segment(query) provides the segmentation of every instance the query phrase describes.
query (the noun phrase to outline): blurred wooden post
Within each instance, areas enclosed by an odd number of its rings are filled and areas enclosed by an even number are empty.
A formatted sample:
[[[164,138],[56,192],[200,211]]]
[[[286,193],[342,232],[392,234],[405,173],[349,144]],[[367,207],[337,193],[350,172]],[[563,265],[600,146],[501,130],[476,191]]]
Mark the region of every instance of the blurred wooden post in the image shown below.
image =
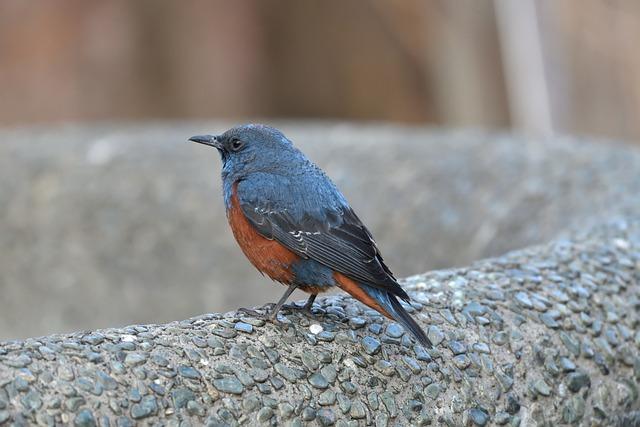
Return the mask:
[[[545,62],[542,47],[535,0],[494,0],[496,19],[503,60],[504,74],[506,78],[509,107],[513,127],[524,132],[540,135],[545,135],[553,133],[553,115],[545,70]]]

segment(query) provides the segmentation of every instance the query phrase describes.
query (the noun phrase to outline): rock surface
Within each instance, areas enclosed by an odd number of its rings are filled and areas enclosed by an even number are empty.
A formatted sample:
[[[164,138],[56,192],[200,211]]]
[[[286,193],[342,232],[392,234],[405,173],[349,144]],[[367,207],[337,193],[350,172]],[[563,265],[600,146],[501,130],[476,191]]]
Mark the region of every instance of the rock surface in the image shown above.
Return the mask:
[[[271,302],[281,290],[258,274],[245,260],[228,230],[219,189],[219,161],[215,151],[183,141],[193,134],[223,131],[230,123],[179,122],[138,125],[114,124],[30,128],[0,131],[0,290],[0,340],[135,323],[159,323],[207,312]],[[281,127],[305,152],[329,173],[373,232],[391,269],[400,277],[432,269],[466,265],[470,262],[552,239],[572,224],[583,226],[590,218],[602,217],[637,191],[638,154],[624,147],[562,138],[539,140],[466,131],[448,132],[398,126],[280,123]]]
[[[240,313],[208,314],[179,322],[63,334],[0,343],[0,424],[134,425],[139,422],[170,425],[427,425],[634,425],[640,421],[638,390],[640,375],[640,201],[639,183],[640,156],[630,148],[578,145],[568,140],[540,141],[536,149],[515,151],[499,141],[476,147],[472,138],[454,141],[453,135],[448,143],[457,156],[486,155],[495,158],[513,156],[511,164],[524,164],[520,156],[541,156],[538,177],[522,183],[554,196],[543,211],[562,231],[549,242],[471,264],[463,268],[436,271],[404,279],[403,284],[415,300],[410,308],[436,345],[432,350],[417,346],[400,328],[342,294],[318,299],[311,316],[284,310],[275,325]],[[547,222],[533,217],[534,229],[541,230]],[[526,221],[524,212],[505,222]]]
[[[187,422],[193,425],[284,424],[300,425],[417,425],[432,424],[461,425],[613,425],[640,421],[634,413],[640,408],[638,397],[640,328],[638,285],[640,278],[640,220],[622,217],[550,243],[476,263],[468,268],[438,271],[408,278],[403,283],[415,300],[410,309],[437,344],[432,350],[418,346],[394,325],[349,298],[337,295],[319,299],[312,316],[284,310],[277,325],[237,313],[209,314],[180,322],[59,335],[0,343],[0,423],[31,424],[132,425],[139,420],[170,425]],[[554,320],[553,324],[540,320],[545,315]]]

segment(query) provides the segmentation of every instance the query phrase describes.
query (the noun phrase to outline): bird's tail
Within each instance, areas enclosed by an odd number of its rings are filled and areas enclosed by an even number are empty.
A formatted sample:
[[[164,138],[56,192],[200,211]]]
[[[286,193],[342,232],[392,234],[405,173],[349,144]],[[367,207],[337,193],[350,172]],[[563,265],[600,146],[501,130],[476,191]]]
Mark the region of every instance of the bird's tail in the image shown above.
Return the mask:
[[[401,304],[397,297],[390,293],[376,288],[365,286],[365,292],[366,292],[383,306],[391,317],[400,324],[417,339],[420,344],[428,348],[433,348],[432,344],[423,330],[405,309]]]
[[[396,296],[384,290],[360,283],[358,283],[340,274],[336,274],[335,278],[341,288],[350,294],[355,298],[384,315],[398,322],[417,339],[420,344],[428,348],[433,348],[432,344],[423,330],[403,307]]]
[[[424,331],[411,316],[402,306],[398,299],[394,295],[387,293],[387,297],[392,308],[392,312],[391,313],[395,320],[398,322],[416,338],[421,345],[428,348],[432,348],[433,346],[429,339]]]

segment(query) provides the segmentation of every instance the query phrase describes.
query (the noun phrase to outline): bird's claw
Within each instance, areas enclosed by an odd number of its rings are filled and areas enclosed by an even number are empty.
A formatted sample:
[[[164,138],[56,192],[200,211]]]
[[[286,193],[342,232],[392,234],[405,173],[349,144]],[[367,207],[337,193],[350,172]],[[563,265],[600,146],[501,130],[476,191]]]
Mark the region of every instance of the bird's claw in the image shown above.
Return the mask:
[[[264,313],[257,311],[258,310],[247,308],[241,307],[237,309],[238,314],[239,313],[249,315],[249,316],[265,320],[269,317],[269,313]]]
[[[285,308],[294,311],[300,312],[309,315],[313,315],[312,310],[312,305],[308,305],[306,304],[301,306],[294,303],[288,303],[290,304],[286,304],[281,308]]]
[[[259,311],[254,309],[246,308],[242,307],[237,309],[237,312],[248,315],[255,318],[274,323],[279,323],[277,319],[277,313],[273,313],[273,309],[274,303],[268,303],[259,309],[264,309],[264,312]]]

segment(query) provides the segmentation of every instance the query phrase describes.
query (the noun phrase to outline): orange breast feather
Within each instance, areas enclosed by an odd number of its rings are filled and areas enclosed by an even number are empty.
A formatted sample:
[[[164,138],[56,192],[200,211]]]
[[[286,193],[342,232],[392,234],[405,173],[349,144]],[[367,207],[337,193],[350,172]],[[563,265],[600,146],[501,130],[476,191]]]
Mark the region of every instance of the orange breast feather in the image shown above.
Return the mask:
[[[290,284],[294,277],[293,273],[290,268],[291,264],[300,259],[297,255],[275,240],[270,240],[259,234],[246,218],[240,206],[237,194],[237,184],[234,186],[231,201],[231,206],[227,213],[228,220],[234,236],[243,252],[249,260],[261,273],[265,274],[274,280],[286,284]]]

